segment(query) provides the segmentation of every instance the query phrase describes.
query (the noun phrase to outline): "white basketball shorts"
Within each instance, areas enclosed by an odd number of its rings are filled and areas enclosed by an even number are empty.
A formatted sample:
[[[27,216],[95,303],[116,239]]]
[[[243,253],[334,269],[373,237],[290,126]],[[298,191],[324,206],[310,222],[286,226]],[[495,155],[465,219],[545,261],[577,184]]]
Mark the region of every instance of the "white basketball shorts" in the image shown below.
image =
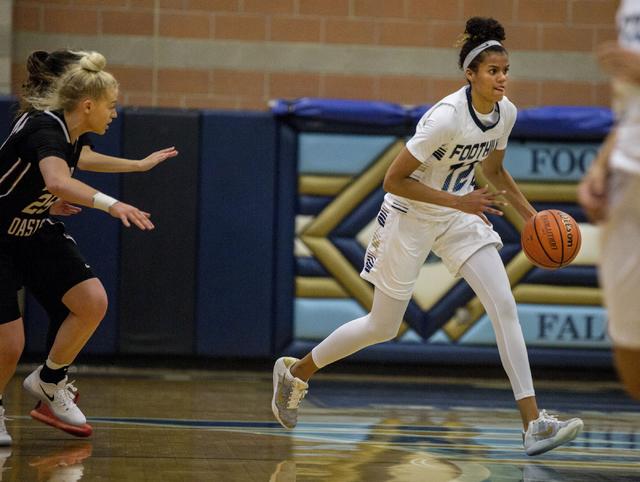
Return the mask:
[[[421,268],[431,250],[440,257],[451,274],[455,277],[460,277],[459,269],[470,256],[484,246],[493,245],[498,249],[503,246],[499,235],[478,216],[457,211],[453,214],[429,218],[421,218],[408,214],[401,213],[385,202],[382,206],[378,216],[378,224],[367,249],[361,277],[370,282],[390,297],[400,300],[410,299]]]
[[[601,243],[599,267],[599,273],[604,295],[604,299],[608,314],[608,333],[614,345],[632,349],[640,349],[640,320],[638,316],[640,310],[640,175],[614,170],[608,185],[609,203],[607,218],[601,230]]]

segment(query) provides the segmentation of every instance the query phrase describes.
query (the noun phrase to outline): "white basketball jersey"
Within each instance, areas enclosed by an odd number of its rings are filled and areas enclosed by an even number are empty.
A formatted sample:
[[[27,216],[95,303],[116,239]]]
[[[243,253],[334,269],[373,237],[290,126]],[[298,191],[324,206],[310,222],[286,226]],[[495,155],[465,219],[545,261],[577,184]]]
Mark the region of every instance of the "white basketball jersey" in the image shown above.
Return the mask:
[[[640,85],[613,80],[613,106],[618,118],[618,139],[610,159],[610,166],[614,169],[640,174]],[[618,42],[622,47],[634,51],[640,55],[640,0],[622,0],[616,18],[619,35]]]
[[[464,195],[475,189],[474,168],[478,162],[482,162],[494,149],[505,150],[508,138],[518,113],[515,107],[505,96],[497,105],[491,114],[481,115],[472,106],[469,87],[465,87],[444,98],[425,113],[417,125],[415,134],[407,143],[407,150],[423,164],[409,177],[431,188],[445,191],[455,195]],[[451,214],[458,211],[454,209],[412,200],[388,193],[384,198],[392,208],[421,217],[440,216]]]

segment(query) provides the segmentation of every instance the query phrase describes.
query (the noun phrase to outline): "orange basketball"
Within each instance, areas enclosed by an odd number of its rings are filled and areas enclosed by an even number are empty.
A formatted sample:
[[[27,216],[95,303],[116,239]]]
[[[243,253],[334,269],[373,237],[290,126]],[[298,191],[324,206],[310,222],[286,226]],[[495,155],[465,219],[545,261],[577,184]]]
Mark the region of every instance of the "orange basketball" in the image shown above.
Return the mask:
[[[581,233],[578,225],[572,217],[564,212],[554,209],[541,211],[527,221],[522,232],[521,241],[523,251],[529,260],[538,267],[551,270],[566,266],[574,260],[580,250],[581,242]]]

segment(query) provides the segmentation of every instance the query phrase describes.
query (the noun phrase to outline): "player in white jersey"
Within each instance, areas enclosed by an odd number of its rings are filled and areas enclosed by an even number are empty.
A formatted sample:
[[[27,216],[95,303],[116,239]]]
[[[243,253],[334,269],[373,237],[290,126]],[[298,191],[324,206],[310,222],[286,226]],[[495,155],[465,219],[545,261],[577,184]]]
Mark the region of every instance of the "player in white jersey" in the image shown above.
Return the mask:
[[[597,54],[598,63],[612,76],[613,107],[616,114],[616,125],[605,141],[601,150],[579,187],[579,199],[593,223],[602,222],[600,245],[599,273],[608,315],[608,333],[613,345],[614,359],[617,371],[627,391],[636,398],[640,399],[640,314],[640,244],[640,143],[640,0],[623,0],[619,7],[616,20],[619,34],[617,42],[609,42],[601,45]]]
[[[300,361],[286,356],[276,361],[273,374],[274,390],[271,409],[284,427],[293,428],[297,422],[297,407],[307,391],[309,377],[319,369],[372,344],[390,340],[396,336],[413,291],[421,267],[430,251],[438,255],[453,275],[464,277],[482,302],[493,325],[502,362],[510,380],[524,426],[523,437],[526,454],[536,455],[573,440],[582,431],[583,423],[578,419],[561,422],[538,409],[525,345],[510,284],[498,250],[503,244],[483,212],[503,214],[496,208],[507,204],[496,199],[501,194],[526,220],[537,212],[526,200],[502,164],[508,137],[516,119],[516,108],[504,95],[509,69],[508,55],[501,43],[505,38],[503,27],[493,19],[474,17],[467,22],[459,63],[470,85],[438,102],[421,118],[414,135],[389,168],[383,186],[387,193],[378,218],[378,225],[367,250],[362,276],[375,285],[372,313],[339,327]],[[489,194],[487,187],[475,189],[473,171],[478,162],[482,165],[483,173],[498,191]]]

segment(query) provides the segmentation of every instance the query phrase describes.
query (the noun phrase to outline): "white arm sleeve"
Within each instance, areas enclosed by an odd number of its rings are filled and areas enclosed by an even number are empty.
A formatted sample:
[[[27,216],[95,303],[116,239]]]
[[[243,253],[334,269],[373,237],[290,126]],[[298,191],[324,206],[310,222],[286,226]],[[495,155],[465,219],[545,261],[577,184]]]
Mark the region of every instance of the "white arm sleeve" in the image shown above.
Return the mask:
[[[458,126],[456,109],[452,105],[446,104],[441,104],[425,114],[419,122],[417,126],[415,135],[407,142],[406,146],[409,151],[415,158],[424,163],[437,150],[443,145],[449,143],[454,137]]]
[[[514,104],[505,97],[504,100],[507,102],[503,102],[502,105],[504,111],[500,114],[505,116],[505,130],[503,135],[498,141],[496,148],[498,150],[502,150],[506,149],[509,136],[515,123],[517,116],[517,109]]]

